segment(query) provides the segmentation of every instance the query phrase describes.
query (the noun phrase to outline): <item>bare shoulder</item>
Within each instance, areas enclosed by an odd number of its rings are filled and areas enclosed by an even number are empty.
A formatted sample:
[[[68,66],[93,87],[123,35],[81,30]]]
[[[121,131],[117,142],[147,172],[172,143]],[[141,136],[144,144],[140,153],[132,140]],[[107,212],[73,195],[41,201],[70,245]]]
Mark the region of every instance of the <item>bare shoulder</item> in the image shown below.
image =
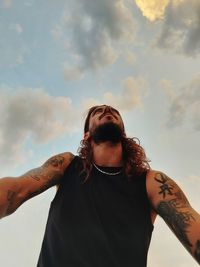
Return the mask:
[[[71,152],[62,152],[64,153],[57,154],[49,158],[42,166],[44,168],[55,168],[64,173],[65,170],[71,162],[73,160],[74,156]]]

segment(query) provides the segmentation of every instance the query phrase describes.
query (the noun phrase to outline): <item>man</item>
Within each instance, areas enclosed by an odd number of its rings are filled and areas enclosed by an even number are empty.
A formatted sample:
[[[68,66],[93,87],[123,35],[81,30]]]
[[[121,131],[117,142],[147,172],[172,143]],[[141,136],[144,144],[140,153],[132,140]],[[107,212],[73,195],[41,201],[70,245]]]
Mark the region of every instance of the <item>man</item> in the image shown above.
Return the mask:
[[[17,178],[8,177],[0,179],[0,217],[6,216],[14,212],[21,204],[51,187],[57,185],[58,189],[56,195],[51,203],[48,219],[37,267],[134,267],[146,267],[147,255],[154,223],[157,213],[161,216],[177,237],[199,264],[200,262],[200,216],[191,206],[179,186],[163,172],[151,170],[144,151],[134,138],[127,138],[122,118],[117,110],[107,105],[91,107],[85,122],[84,138],[79,149],[79,156],[75,156],[68,152],[57,155],[49,159],[40,167],[32,170]]]

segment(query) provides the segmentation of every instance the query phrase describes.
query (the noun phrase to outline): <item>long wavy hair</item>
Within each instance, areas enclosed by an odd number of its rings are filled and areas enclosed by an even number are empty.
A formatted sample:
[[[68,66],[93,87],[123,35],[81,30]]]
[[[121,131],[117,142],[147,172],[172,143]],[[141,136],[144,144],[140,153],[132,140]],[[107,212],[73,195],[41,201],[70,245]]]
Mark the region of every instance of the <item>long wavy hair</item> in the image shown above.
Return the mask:
[[[148,159],[147,158],[144,150],[140,145],[140,141],[137,137],[129,138],[125,136],[124,136],[121,141],[122,145],[122,150],[123,156],[122,154],[124,164],[123,168],[123,172],[126,176],[129,182],[130,181],[136,176],[140,175],[144,172],[150,169],[150,165],[149,164],[150,160]],[[81,172],[85,174],[85,179],[83,183],[85,183],[90,177],[93,165],[92,163],[93,161],[93,154],[91,145],[88,141],[83,139],[82,141],[81,139],[80,145],[78,149],[78,155],[82,158],[83,162],[83,166]],[[89,125],[90,117],[92,113],[98,106],[94,106],[89,109],[85,120],[84,129],[84,133],[88,132],[89,128]]]

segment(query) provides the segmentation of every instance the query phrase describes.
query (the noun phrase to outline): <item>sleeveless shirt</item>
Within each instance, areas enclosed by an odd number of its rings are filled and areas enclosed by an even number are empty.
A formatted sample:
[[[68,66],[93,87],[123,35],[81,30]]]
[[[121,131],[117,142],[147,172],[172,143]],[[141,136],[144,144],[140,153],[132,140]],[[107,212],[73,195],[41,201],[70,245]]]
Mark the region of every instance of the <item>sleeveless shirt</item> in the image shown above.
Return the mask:
[[[80,175],[80,170],[82,161],[80,157],[76,156],[66,169],[58,190],[54,198],[51,203],[41,249],[37,265],[37,267],[146,267],[147,261],[147,255],[153,229],[150,212],[151,208],[148,199],[146,188],[146,172],[130,181],[122,174],[112,176],[103,174],[93,167],[90,178],[86,183],[82,183],[84,177]],[[116,172],[116,168],[108,167],[104,167],[104,170]]]

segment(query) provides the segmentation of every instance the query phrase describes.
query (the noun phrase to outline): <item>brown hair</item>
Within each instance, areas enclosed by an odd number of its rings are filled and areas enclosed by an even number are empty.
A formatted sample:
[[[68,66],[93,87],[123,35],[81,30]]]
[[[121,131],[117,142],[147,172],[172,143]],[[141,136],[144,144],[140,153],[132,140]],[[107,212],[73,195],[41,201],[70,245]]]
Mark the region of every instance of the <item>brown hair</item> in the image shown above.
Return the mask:
[[[138,138],[135,137],[131,138],[124,136],[121,142],[122,142],[123,156],[123,162],[125,163],[123,167],[123,171],[127,177],[129,181],[133,179],[136,175],[137,176],[150,169],[150,166],[148,162],[150,162],[150,161],[146,156],[144,149],[140,146],[140,142]],[[79,156],[83,159],[83,168],[81,172],[86,174],[86,177],[84,181],[85,182],[89,179],[93,164],[92,166],[93,157],[91,145],[88,141],[83,139],[80,143],[80,147],[78,148],[78,152]],[[94,106],[89,109],[89,110],[86,117],[84,127],[84,133],[86,133],[89,129],[89,123],[90,117],[92,113],[98,106]]]

